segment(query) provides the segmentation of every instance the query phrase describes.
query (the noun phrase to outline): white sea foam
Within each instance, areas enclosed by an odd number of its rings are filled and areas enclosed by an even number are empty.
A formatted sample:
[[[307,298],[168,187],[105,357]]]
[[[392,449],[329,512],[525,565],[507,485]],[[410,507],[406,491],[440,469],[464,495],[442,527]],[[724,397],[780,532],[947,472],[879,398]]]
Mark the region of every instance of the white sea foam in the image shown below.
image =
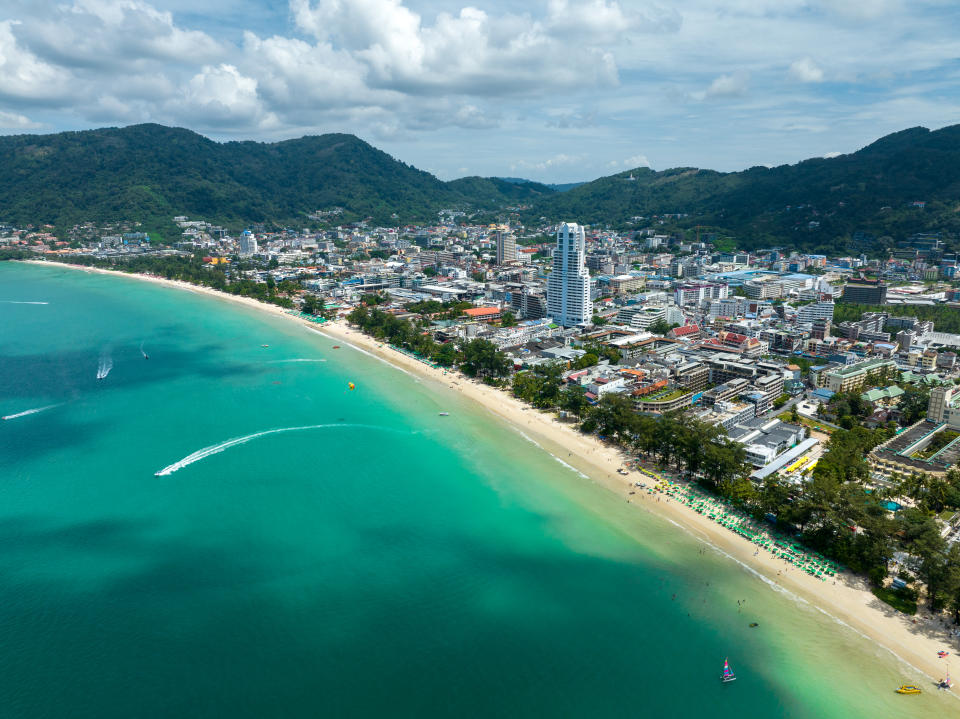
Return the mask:
[[[13,304],[38,305],[48,305],[50,302],[40,301],[24,301],[4,300],[0,300],[0,303]]]
[[[311,363],[326,362],[326,359],[319,358],[315,359],[307,358],[295,358],[291,359],[286,359],[272,360],[267,362],[271,364],[278,363]]]
[[[401,372],[410,376],[416,376],[405,369],[398,366],[381,357],[359,347],[345,340],[337,340],[342,345],[348,346],[361,353],[384,363],[393,368]],[[330,339],[330,336],[315,328],[307,327],[307,330],[323,336]]]
[[[551,456],[556,461],[568,469],[574,472],[584,479],[590,479],[590,477],[563,460],[559,457],[547,450],[535,440],[530,437],[521,430],[517,429],[518,434],[526,440]]]
[[[748,564],[720,548],[693,529],[659,513],[655,513],[660,519],[664,520],[687,534],[695,537],[716,552],[735,563],[768,586],[772,590],[784,596],[795,603],[817,611],[868,641],[875,647],[890,654],[898,661],[915,671],[929,677],[926,673],[904,659],[895,652],[849,624],[827,610],[809,601],[805,598],[793,592]]]
[[[22,417],[38,413],[61,405],[58,404],[51,405],[30,409],[17,413],[5,416],[2,417],[2,420],[11,420]]]
[[[167,476],[194,463],[235,446],[241,445],[264,436],[283,433],[332,428],[360,428],[392,432],[398,431],[391,428],[372,425],[349,423],[330,423],[323,424],[273,429],[231,439],[224,442],[201,449],[166,467],[156,472],[154,476]]]

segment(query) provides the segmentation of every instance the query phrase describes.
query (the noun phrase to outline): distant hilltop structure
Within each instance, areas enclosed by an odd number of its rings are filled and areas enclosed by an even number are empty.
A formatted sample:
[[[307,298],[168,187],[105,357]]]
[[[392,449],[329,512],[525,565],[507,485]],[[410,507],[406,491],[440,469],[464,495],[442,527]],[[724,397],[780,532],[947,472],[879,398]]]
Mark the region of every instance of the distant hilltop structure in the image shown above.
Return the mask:
[[[584,228],[576,223],[562,223],[557,232],[556,247],[553,251],[553,268],[548,280],[547,297],[548,313],[557,323],[567,327],[585,325],[591,322],[593,311],[592,301],[590,295],[590,276],[585,264],[586,245]]]

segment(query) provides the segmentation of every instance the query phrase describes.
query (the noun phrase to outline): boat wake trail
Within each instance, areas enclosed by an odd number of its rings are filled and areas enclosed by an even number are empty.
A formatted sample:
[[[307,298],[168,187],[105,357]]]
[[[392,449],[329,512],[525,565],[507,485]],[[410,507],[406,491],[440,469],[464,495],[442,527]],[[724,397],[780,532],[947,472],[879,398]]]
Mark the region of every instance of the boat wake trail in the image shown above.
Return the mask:
[[[141,342],[139,349],[142,355],[145,359],[149,359],[149,355],[145,352],[144,348],[144,344],[145,343]]]
[[[113,362],[109,347],[101,351],[96,378],[99,380],[105,379],[113,368]]]
[[[283,428],[268,430],[233,439],[208,447],[203,448],[156,472],[154,476],[167,476],[194,463],[235,446],[241,445],[264,436],[283,433],[333,428],[359,428],[392,432],[399,431],[391,428],[372,425],[349,423],[330,423],[323,424]]]
[[[17,413],[5,416],[2,417],[2,420],[11,420],[30,415],[42,412],[46,410],[60,406],[60,403],[46,406],[30,409]]]
[[[50,302],[40,301],[24,301],[4,300],[0,300],[0,303],[11,304],[41,305],[48,305]]]

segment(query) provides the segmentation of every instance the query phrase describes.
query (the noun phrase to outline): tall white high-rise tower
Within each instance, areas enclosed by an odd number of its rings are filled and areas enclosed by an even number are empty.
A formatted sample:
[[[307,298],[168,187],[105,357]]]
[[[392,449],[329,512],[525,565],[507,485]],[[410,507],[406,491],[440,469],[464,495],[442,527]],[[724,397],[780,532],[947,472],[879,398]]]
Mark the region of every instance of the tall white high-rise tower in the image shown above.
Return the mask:
[[[242,256],[250,256],[258,253],[258,245],[256,237],[250,230],[244,230],[241,234],[238,243],[238,254]]]
[[[557,234],[557,245],[553,252],[553,269],[548,279],[547,306],[548,313],[557,323],[568,327],[586,324],[591,321],[593,312],[592,302],[590,298],[590,277],[585,265],[585,232],[583,227],[575,223],[564,223],[559,228]]]
[[[516,241],[514,235],[508,232],[506,233],[498,231],[496,237],[496,265],[502,265],[508,262],[512,262],[517,259],[516,250]]]

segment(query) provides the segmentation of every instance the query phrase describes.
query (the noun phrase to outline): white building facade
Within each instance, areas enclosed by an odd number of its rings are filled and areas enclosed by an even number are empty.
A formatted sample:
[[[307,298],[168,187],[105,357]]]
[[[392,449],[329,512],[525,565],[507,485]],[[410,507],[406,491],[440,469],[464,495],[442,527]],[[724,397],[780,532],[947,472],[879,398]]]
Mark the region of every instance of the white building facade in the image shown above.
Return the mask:
[[[817,302],[802,306],[798,309],[797,319],[799,323],[811,323],[817,320],[825,319],[832,321],[834,313],[835,306],[833,302]]]
[[[256,237],[253,233],[248,230],[244,230],[241,234],[238,243],[238,253],[242,256],[250,256],[258,253],[258,245]]]
[[[510,233],[498,232],[496,238],[496,265],[502,265],[508,262],[514,262],[517,258],[516,240],[513,234]]]
[[[548,314],[559,324],[568,327],[587,324],[591,321],[593,313],[593,305],[590,294],[590,277],[585,265],[585,229],[576,223],[563,223],[559,228],[557,234],[557,245],[553,252],[553,268],[547,283],[548,290],[547,295]]]

